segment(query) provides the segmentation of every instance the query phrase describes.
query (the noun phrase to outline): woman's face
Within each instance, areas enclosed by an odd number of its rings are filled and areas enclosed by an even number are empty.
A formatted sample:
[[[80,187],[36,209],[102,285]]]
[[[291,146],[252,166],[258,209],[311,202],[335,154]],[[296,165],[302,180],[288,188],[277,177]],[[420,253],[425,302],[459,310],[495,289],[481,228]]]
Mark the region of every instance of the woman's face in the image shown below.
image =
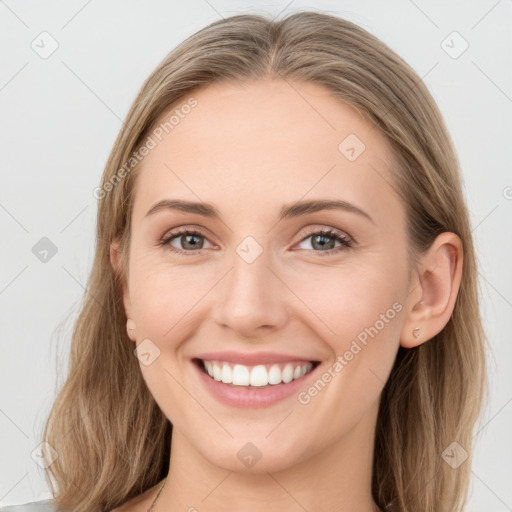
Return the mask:
[[[154,133],[137,180],[124,304],[130,323],[130,334],[138,347],[141,373],[157,403],[195,455],[227,470],[260,472],[280,470],[337,449],[371,444],[378,408],[378,401],[398,351],[409,291],[404,208],[391,183],[389,147],[378,130],[320,86],[273,80],[238,84],[216,83],[196,93],[180,102],[173,124]],[[347,207],[318,208],[322,201],[336,201]],[[214,378],[202,371],[200,360],[208,360]],[[187,207],[172,207],[173,202],[187,203]],[[160,120],[169,121],[172,111]],[[197,234],[179,234],[185,229]]]

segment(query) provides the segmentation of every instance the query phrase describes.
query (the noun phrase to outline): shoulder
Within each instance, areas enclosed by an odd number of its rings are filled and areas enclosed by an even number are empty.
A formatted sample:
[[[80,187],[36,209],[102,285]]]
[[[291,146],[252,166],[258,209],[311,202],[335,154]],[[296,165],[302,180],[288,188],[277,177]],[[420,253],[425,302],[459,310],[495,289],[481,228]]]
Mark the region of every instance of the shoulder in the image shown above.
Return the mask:
[[[20,505],[5,506],[0,506],[0,512],[57,512],[57,510],[52,499],[42,501],[32,502]]]

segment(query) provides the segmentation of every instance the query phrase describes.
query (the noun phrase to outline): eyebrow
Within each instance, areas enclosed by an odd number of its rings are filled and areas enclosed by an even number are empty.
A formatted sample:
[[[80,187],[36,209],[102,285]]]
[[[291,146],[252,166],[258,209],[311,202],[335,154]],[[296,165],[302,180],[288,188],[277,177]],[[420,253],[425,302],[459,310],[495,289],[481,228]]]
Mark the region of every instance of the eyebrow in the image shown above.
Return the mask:
[[[336,209],[354,213],[366,218],[374,224],[376,223],[369,214],[360,208],[353,204],[343,200],[318,200],[300,201],[289,205],[285,205],[280,209],[279,220],[298,217],[320,211]],[[147,217],[156,213],[162,210],[176,210],[188,213],[200,215],[209,218],[221,220],[221,216],[218,210],[212,205],[208,203],[193,202],[181,200],[176,200],[164,199],[154,204],[145,215]]]

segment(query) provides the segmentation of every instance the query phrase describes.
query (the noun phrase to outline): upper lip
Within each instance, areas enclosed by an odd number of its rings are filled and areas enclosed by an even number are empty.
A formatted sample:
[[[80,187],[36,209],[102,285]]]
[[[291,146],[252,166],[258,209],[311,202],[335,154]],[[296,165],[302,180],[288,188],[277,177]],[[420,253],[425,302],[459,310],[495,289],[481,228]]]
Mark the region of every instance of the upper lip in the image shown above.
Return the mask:
[[[211,352],[200,354],[195,358],[209,361],[214,360],[241,364],[251,366],[262,364],[270,364],[296,361],[311,362],[318,362],[314,359],[310,359],[290,354],[284,354],[267,352],[255,353],[246,353],[231,351],[223,351],[221,352]]]

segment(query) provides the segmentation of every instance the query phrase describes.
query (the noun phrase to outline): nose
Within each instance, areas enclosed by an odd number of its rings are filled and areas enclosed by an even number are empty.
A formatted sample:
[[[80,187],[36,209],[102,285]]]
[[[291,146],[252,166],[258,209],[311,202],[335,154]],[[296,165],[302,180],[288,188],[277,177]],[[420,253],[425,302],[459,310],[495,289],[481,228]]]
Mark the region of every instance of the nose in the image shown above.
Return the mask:
[[[251,262],[247,261],[235,252],[232,262],[232,267],[216,288],[215,301],[213,312],[213,319],[222,329],[231,329],[235,335],[253,339],[260,338],[276,330],[281,329],[286,322],[289,314],[287,296],[291,293],[279,278],[276,271],[269,267],[269,261],[264,252]]]

